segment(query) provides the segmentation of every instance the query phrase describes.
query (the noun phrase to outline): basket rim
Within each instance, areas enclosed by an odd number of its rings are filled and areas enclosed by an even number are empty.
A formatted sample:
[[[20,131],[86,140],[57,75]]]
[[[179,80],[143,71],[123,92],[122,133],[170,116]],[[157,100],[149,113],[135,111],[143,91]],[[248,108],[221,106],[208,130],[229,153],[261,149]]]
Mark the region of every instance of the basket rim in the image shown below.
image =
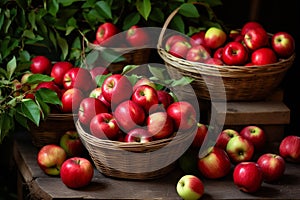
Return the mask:
[[[132,142],[124,142],[113,140],[100,139],[85,131],[78,120],[77,120],[75,124],[75,128],[76,127],[79,134],[79,136],[83,138],[85,142],[89,143],[90,145],[99,146],[110,149],[119,150],[125,150],[135,152],[143,152],[148,151],[154,148],[156,149],[166,145],[170,142],[174,140],[179,141],[181,141],[192,136],[189,136],[194,134],[189,134],[189,133],[196,130],[191,128],[192,129],[187,130],[188,133],[179,132],[175,132],[172,136],[167,138],[155,140],[148,142],[144,143]]]

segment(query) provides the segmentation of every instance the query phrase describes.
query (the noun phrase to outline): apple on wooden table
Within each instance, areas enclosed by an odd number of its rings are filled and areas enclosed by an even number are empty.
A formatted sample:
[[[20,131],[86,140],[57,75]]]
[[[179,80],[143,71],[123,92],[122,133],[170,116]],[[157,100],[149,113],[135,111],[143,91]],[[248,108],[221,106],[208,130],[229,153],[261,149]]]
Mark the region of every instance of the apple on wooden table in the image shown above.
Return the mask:
[[[179,196],[184,200],[197,200],[201,198],[204,193],[204,185],[200,178],[194,175],[183,175],[178,181],[176,186],[176,190]]]

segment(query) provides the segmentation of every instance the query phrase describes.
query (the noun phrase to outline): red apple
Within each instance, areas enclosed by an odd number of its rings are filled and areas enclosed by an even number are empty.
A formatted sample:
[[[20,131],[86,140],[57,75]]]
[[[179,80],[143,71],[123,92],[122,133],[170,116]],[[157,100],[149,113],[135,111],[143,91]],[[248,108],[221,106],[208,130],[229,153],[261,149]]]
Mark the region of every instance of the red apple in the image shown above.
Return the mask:
[[[73,130],[68,130],[61,136],[59,145],[66,151],[68,157],[81,156],[82,156],[85,150],[85,148],[81,140],[77,131]]]
[[[231,167],[231,162],[226,152],[222,149],[218,147],[214,146],[215,147],[210,147],[207,152],[207,154],[202,157],[199,157],[198,164],[198,168],[202,175],[210,179],[218,179],[223,177],[229,174]]]
[[[56,92],[58,98],[61,99],[62,94],[61,90],[57,84],[56,84],[52,81],[48,82],[41,82],[36,86],[34,90],[36,90],[36,91],[42,88],[46,88],[51,90],[55,92]]]
[[[258,22],[254,21],[249,21],[245,23],[242,27],[241,31],[241,35],[245,35],[248,30],[256,28],[260,27],[258,28],[260,28],[264,27]]]
[[[90,126],[90,122],[93,117],[100,113],[106,113],[108,112],[108,108],[106,106],[102,101],[97,98],[89,97],[85,97],[80,103],[78,113],[78,119],[85,127],[89,127]]]
[[[81,90],[80,90],[76,88],[72,88],[67,90],[66,90],[63,94],[61,98],[62,106],[62,112],[65,113],[72,113],[73,110],[73,113],[78,113],[79,106],[81,101],[85,98],[84,95]]]
[[[261,187],[263,180],[263,173],[260,167],[257,163],[253,162],[241,162],[235,166],[233,173],[233,180],[235,185],[242,191],[248,193],[253,193],[258,191]]]
[[[285,169],[285,162],[284,158],[279,155],[272,153],[267,153],[263,154],[258,158],[257,163],[261,168],[263,172],[263,177],[265,182],[273,182],[278,180],[284,175]]]
[[[146,116],[145,112],[142,107],[138,104],[131,100],[126,100],[117,105],[117,106],[113,112],[114,117],[115,117],[118,123],[118,124],[122,131],[127,132],[134,128],[135,128],[144,124]]]
[[[226,151],[230,159],[233,163],[238,163],[246,161],[250,161],[253,157],[254,153],[254,147],[252,143],[248,140],[247,139],[242,137],[243,136],[234,136],[236,137],[232,137],[228,142],[226,147]]]
[[[232,29],[232,31],[231,29],[228,36],[230,41],[234,41],[241,42],[243,40],[243,36],[239,30]]]
[[[200,149],[201,146],[208,132],[208,128],[205,124],[201,123],[197,123],[197,131],[195,136],[191,145],[191,147],[196,149]]]
[[[261,27],[256,27],[258,28],[250,29],[245,33],[244,40],[245,45],[251,50],[254,50],[267,46],[269,41],[269,37],[265,29]]]
[[[141,77],[141,78],[137,80],[137,81],[133,86],[133,90],[134,92],[137,88],[138,87],[142,85],[146,85],[150,86],[155,89],[156,89],[156,84],[151,80],[147,77]]]
[[[223,61],[221,59],[212,57],[208,59],[204,62],[207,64],[216,65],[220,65],[220,66],[224,65]]]
[[[182,199],[191,200],[197,200],[201,198],[203,196],[204,192],[204,185],[203,183],[197,176],[188,174],[181,177],[178,181],[176,186],[176,190],[178,194]]]
[[[189,42],[187,38],[185,36],[177,34],[175,34],[170,36],[169,36],[166,41],[165,44],[165,49],[168,53],[170,50],[171,46],[174,46],[172,45],[179,41],[185,42]]]
[[[123,75],[119,74],[113,74],[110,76],[106,77],[102,85],[102,91],[103,97],[112,105],[110,106],[115,106],[126,100],[130,99],[133,92],[133,87],[131,83],[127,77]]]
[[[60,170],[63,163],[66,160],[67,156],[67,155],[64,149],[58,145],[54,144],[46,144],[48,145],[44,145],[38,152],[37,158],[37,162],[39,166],[45,174],[56,176],[60,174]]]
[[[86,92],[90,93],[90,91],[96,87],[96,84],[92,77],[90,73],[87,69],[78,67],[73,67],[66,72],[63,79],[63,85],[65,89],[76,88],[80,89],[82,92],[86,93]]]
[[[294,53],[295,49],[295,41],[292,35],[286,32],[280,31],[282,32],[277,32],[272,36],[271,40],[271,44],[273,49],[279,57],[283,58],[287,58],[291,56]]]
[[[196,45],[198,46],[192,46],[187,52],[185,58],[187,60],[195,62],[204,62],[208,59],[210,58],[210,53],[206,50],[204,46],[200,45]]]
[[[218,48],[214,51],[213,56],[213,58],[217,58],[222,60],[223,48],[223,46]]]
[[[146,129],[142,128],[135,128],[131,130],[125,135],[124,142],[129,142],[146,143],[151,142],[153,140],[152,136]]]
[[[131,100],[138,104],[144,109],[146,113],[148,113],[152,110],[156,110],[159,102],[158,99],[157,92],[156,94],[156,89],[148,85],[140,85],[140,86],[136,88],[132,95]]]
[[[247,50],[241,43],[232,41],[233,42],[228,42],[223,48],[222,55],[222,59],[225,64],[230,65],[244,65],[246,62],[248,58],[248,52]]]
[[[97,98],[104,103],[104,104],[110,111],[111,105],[104,97],[102,93],[102,87],[97,87],[95,88],[90,92],[89,97]]]
[[[290,162],[300,163],[300,137],[296,135],[287,135],[289,136],[285,136],[281,142],[279,148],[279,152],[282,157],[286,160]]]
[[[31,59],[30,70],[33,74],[43,74],[50,75],[52,66],[50,59],[45,56],[39,55],[37,56],[36,56]]]
[[[72,63],[67,61],[59,61],[61,62],[56,62],[53,66],[51,71],[50,76],[54,78],[54,80],[53,80],[57,85],[62,86],[63,86],[63,81],[65,73],[70,69],[74,67]]]
[[[133,25],[127,30],[126,35],[126,40],[130,45],[134,47],[138,47],[142,46],[149,45],[150,40],[150,36],[146,29],[138,26],[139,25]]]
[[[275,53],[272,49],[268,47],[266,47],[258,49],[253,52],[252,51],[251,59],[251,63],[253,63],[255,65],[263,65],[275,63],[277,62],[277,57]]]
[[[190,37],[190,41],[189,39],[191,45],[193,46],[204,45],[205,47],[205,41],[204,36],[205,38],[205,32],[206,32],[205,30],[201,30],[201,31],[195,33]]]
[[[108,43],[108,42],[110,38],[120,32],[116,25],[110,22],[106,22],[102,24],[97,28],[96,35],[96,40],[98,44]]]
[[[242,136],[250,141],[254,146],[255,150],[259,152],[261,150],[265,147],[266,143],[266,135],[263,129],[260,127],[253,125],[248,125],[250,126],[246,126],[238,133]]]
[[[164,90],[158,90],[156,91],[158,98],[158,103],[162,106],[159,106],[159,110],[162,111],[166,111],[169,105],[172,105],[170,104],[174,103],[174,99],[170,93]]]
[[[96,115],[91,119],[89,129],[90,127],[91,134],[101,139],[108,139],[112,140],[117,138],[118,135],[120,130],[116,120],[114,116],[110,113],[100,113]]]
[[[224,44],[225,44],[227,37],[226,33],[221,29],[216,27],[211,27],[206,31],[205,35],[204,40],[205,38],[205,45],[211,49],[216,49],[220,47]]]
[[[226,147],[229,140],[234,137],[239,135],[239,132],[233,129],[228,128],[223,130],[222,130],[220,134],[218,135],[215,145],[216,146],[222,149],[226,150]]]
[[[169,53],[174,56],[180,58],[185,58],[188,51],[191,47],[190,43],[189,42],[179,41],[177,42],[175,42],[170,48]]]
[[[81,157],[73,157],[68,159],[62,164],[60,176],[62,181],[67,187],[75,189],[81,188],[90,184],[94,174],[94,169],[92,164],[88,159]]]
[[[175,130],[182,131],[184,131],[189,129],[192,127],[197,125],[197,121],[196,117],[197,115],[195,109],[192,104],[186,101],[179,101],[172,103],[167,109],[167,114],[174,120]]]
[[[147,117],[146,121],[148,132],[156,139],[161,139],[169,137],[173,132],[174,134],[174,123],[172,118],[165,112],[156,112],[151,114]]]

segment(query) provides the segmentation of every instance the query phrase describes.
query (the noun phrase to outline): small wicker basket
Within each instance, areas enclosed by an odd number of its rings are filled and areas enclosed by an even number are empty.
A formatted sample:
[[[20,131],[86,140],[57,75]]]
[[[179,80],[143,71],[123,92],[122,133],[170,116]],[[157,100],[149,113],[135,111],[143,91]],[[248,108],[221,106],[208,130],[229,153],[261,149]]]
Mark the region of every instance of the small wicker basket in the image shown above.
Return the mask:
[[[63,134],[67,131],[72,130],[76,130],[74,120],[76,120],[76,115],[70,114],[56,114],[52,113],[47,116],[46,120],[40,122],[39,127],[32,123],[29,123],[30,133],[33,145],[39,148],[40,148],[45,145],[50,144],[59,144],[60,139]]]
[[[134,64],[135,65],[141,65],[147,63],[149,59],[151,52],[151,48],[145,46],[143,47],[135,48],[137,47],[118,48],[109,48],[107,49],[112,50],[117,53],[121,55],[120,56],[124,57],[124,61],[109,63],[108,68],[110,72],[115,73],[121,73],[123,69],[126,65]],[[91,49],[99,51],[103,51],[107,48],[96,44],[88,43],[88,45]]]
[[[195,129],[185,132],[176,133],[172,137],[164,139],[152,141],[147,143],[131,143],[100,139],[96,137],[84,130],[79,121],[76,121],[76,128],[83,143],[90,155],[98,171],[109,177],[125,179],[145,180],[158,178],[163,176],[170,172],[174,169],[177,160],[186,150],[190,145],[194,137]]]
[[[199,100],[200,99],[206,100],[237,101],[249,101],[262,100],[269,96],[281,83],[287,71],[293,64],[295,57],[294,53],[289,59],[282,59],[276,63],[262,66],[223,66],[193,62],[183,59],[178,58],[165,51],[163,44],[164,35],[168,25],[180,8],[176,8],[169,16],[165,22],[159,36],[157,48],[158,49],[158,53],[163,60],[169,73],[172,78],[177,78],[178,74],[193,78],[194,80],[191,84]],[[190,94],[179,87],[176,89],[181,91],[182,95],[188,97]]]

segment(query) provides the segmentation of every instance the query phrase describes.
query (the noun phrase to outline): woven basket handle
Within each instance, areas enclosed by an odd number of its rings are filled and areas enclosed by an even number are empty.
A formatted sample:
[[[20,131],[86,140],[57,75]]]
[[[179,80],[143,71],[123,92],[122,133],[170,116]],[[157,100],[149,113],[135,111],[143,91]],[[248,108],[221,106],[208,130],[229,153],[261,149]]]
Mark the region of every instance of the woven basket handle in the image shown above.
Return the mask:
[[[174,10],[168,17],[165,22],[163,26],[160,34],[158,40],[158,49],[162,48],[162,45],[163,37],[166,31],[169,24],[173,18],[178,12],[181,8],[181,6],[180,6]],[[205,5],[202,2],[192,2],[191,4]]]

